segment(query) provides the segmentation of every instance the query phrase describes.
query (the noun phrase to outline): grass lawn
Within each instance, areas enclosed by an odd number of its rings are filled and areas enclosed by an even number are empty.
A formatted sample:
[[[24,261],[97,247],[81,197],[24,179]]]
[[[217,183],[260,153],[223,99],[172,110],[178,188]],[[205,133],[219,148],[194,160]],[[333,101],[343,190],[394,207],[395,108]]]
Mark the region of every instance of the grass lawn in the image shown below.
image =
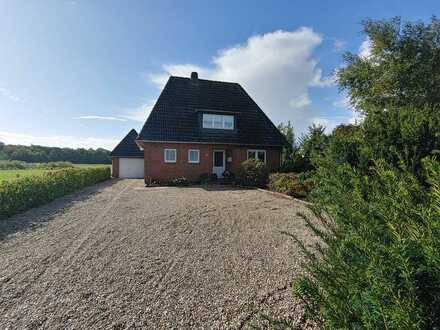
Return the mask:
[[[30,169],[26,169],[4,170],[0,170],[0,182],[6,180],[10,180],[26,176],[39,175],[43,174],[45,172],[50,170],[47,169],[37,168],[34,168]],[[74,166],[83,167],[108,167],[111,165],[107,164],[74,164]]]

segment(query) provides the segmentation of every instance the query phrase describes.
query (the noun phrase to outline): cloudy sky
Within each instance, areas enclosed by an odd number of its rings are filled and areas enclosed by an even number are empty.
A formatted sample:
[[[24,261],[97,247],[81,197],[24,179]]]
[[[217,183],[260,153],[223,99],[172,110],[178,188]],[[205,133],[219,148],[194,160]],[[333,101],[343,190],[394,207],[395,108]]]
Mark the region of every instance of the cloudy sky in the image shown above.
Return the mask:
[[[3,0],[0,5],[0,141],[13,144],[35,144],[55,146],[112,148],[131,128],[140,129],[169,75],[189,76],[192,71],[199,71],[199,78],[232,81],[242,84],[275,124],[291,120],[298,136],[312,123],[324,124],[329,131],[339,123],[355,121],[355,117],[332,79],[333,71],[342,64],[342,54],[347,51],[368,55],[368,42],[360,32],[360,22],[367,17],[381,19],[398,15],[408,20],[426,20],[440,9],[436,0],[402,1],[393,0],[347,1],[157,1],[137,1],[49,0],[45,1]]]

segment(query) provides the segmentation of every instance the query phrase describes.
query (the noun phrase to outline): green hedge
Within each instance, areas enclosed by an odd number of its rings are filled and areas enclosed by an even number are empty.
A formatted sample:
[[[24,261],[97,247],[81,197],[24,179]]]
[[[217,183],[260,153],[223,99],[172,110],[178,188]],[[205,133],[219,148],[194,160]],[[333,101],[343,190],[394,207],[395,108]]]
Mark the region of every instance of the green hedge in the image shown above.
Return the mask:
[[[314,184],[308,173],[307,172],[298,174],[294,173],[276,173],[270,174],[269,179],[269,185],[268,183],[269,190],[289,195],[295,197],[299,198],[303,198],[307,197],[310,192],[313,188]]]
[[[110,178],[110,168],[106,167],[104,168],[71,168],[45,172],[43,175],[38,175],[20,178],[15,180],[2,181],[0,184],[0,219],[46,203],[84,187],[106,180]]]

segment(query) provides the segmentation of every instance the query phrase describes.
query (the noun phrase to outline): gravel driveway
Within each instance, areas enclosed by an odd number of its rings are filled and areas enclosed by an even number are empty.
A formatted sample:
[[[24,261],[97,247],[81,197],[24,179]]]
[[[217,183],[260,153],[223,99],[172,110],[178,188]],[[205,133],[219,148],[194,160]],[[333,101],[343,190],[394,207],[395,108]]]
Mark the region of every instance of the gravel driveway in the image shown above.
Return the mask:
[[[292,240],[279,232],[283,230],[295,233],[309,244],[313,244],[313,237],[309,234],[297,212],[307,212],[302,204],[256,190],[244,190],[220,187],[200,187],[180,188],[168,187],[144,188],[142,180],[114,180],[97,185],[44,206],[0,222],[0,328],[102,329],[149,328],[246,328],[254,324],[259,324],[262,314],[288,317],[302,327],[301,305],[292,299],[290,286],[293,276],[299,272],[300,255]]]

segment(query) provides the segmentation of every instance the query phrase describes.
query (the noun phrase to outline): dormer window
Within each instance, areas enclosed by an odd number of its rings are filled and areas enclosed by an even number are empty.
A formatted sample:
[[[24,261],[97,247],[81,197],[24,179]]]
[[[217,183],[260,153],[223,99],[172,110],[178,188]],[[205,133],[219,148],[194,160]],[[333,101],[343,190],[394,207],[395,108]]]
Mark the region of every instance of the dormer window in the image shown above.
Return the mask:
[[[234,130],[234,117],[233,115],[229,115],[207,114],[203,114],[203,118],[202,122],[203,128],[218,129]]]

